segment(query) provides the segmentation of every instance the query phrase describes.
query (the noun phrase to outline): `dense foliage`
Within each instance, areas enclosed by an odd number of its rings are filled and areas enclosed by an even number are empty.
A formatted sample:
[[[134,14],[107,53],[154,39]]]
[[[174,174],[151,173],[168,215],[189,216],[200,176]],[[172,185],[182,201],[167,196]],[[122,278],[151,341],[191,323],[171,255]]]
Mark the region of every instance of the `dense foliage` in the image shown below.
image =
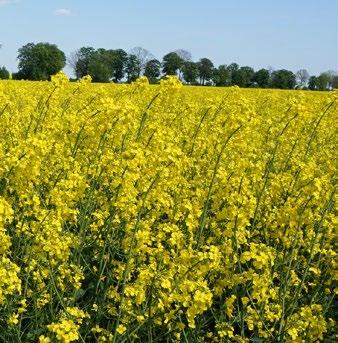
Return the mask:
[[[8,79],[10,78],[10,74],[8,70],[3,66],[1,67],[0,68],[0,79]]]
[[[41,80],[49,80],[50,76],[60,71],[64,67],[66,63],[66,59],[65,55],[56,45],[47,43],[28,43],[19,49],[18,59],[19,63],[18,62],[19,71],[14,75],[16,79]]]
[[[306,69],[300,69],[295,73],[285,69],[276,70],[260,69],[256,71],[251,66],[239,66],[236,62],[228,65],[222,64],[216,67],[210,59],[204,57],[195,62],[192,59],[191,53],[182,49],[170,52],[163,56],[161,63],[147,50],[141,47],[136,47],[127,52],[122,49],[108,49],[88,47],[82,47],[70,55],[67,60],[69,65],[72,69],[77,80],[87,75],[91,76],[93,82],[122,82],[131,83],[141,76],[147,76],[150,83],[158,84],[161,79],[171,75],[177,76],[185,84],[193,85],[224,86],[238,86],[244,88],[310,89],[311,90],[330,90],[338,88],[338,71],[331,71],[323,72],[319,76],[309,75]],[[65,55],[56,45],[45,43],[29,43],[19,49],[18,59],[19,63],[19,71],[13,74],[13,79],[46,80],[53,74],[61,70],[65,65]],[[9,78],[2,76],[0,69],[0,78]]]
[[[131,85],[92,85],[88,76],[77,83],[69,83],[64,74],[58,74],[49,82],[0,81],[0,342],[7,342],[250,342],[315,342],[332,337],[334,325],[332,308],[335,272],[334,230],[338,219],[334,216],[335,176],[335,118],[337,114],[337,92],[324,93],[266,90],[242,90],[237,87],[226,88],[184,87],[174,76],[162,81],[159,86],[149,86],[147,78],[141,78]]]

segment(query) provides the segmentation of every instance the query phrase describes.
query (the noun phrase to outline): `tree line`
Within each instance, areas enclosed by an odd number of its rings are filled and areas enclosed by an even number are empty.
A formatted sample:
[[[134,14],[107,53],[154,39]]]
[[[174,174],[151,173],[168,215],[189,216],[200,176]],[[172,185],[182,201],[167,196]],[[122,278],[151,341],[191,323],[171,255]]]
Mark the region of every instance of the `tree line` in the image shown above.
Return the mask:
[[[29,43],[18,49],[18,72],[12,74],[12,79],[43,80],[48,80],[50,76],[63,69],[67,63],[72,67],[77,80],[86,75],[92,76],[93,82],[132,82],[142,75],[146,76],[150,83],[158,83],[160,79],[168,75],[176,75],[183,83],[191,85],[227,86],[270,88],[293,89],[328,90],[338,88],[338,73],[332,71],[324,72],[317,76],[310,76],[306,69],[301,69],[294,73],[287,69],[274,70],[262,68],[256,71],[251,66],[241,66],[236,63],[223,64],[216,67],[211,60],[205,57],[193,62],[190,52],[182,49],[170,52],[163,56],[161,61],[157,59],[147,50],[141,47],[136,47],[127,52],[122,49],[108,49],[88,47],[82,47],[71,54],[67,59],[64,53],[55,44],[45,43]],[[0,78],[5,79],[11,76],[6,67],[0,67]]]

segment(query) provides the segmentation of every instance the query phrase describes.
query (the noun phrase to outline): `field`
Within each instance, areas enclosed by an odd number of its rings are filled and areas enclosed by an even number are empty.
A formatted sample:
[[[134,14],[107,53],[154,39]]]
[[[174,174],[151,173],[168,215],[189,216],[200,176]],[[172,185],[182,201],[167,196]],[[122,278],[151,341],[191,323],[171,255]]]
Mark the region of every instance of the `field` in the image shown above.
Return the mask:
[[[336,273],[334,240],[337,219],[334,215],[337,93],[201,87],[184,87],[173,76],[152,87],[144,77],[131,85],[92,84],[88,78],[71,84],[63,74],[58,74],[49,82],[1,81],[0,89],[0,342],[301,342],[334,341],[334,301]]]

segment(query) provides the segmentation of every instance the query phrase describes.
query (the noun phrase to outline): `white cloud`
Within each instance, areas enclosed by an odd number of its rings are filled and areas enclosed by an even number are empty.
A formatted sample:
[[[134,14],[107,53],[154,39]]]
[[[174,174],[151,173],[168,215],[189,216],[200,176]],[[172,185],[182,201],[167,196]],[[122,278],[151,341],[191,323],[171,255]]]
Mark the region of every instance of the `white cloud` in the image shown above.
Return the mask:
[[[3,6],[11,4],[17,2],[16,0],[0,0],[0,6]]]
[[[59,9],[58,9],[54,11],[54,14],[57,16],[68,16],[72,15],[72,14],[71,10],[63,8]]]

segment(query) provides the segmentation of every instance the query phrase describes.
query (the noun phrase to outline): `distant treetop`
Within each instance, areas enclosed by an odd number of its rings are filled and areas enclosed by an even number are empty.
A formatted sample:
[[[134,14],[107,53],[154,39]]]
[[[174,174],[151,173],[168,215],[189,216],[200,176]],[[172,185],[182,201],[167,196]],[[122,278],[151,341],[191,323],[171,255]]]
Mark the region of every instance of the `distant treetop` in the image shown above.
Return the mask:
[[[191,53],[184,49],[179,49],[169,52],[163,56],[162,61],[158,60],[147,50],[139,46],[133,48],[128,52],[122,49],[108,49],[88,47],[81,47],[70,55],[67,60],[68,64],[72,68],[77,79],[89,74],[95,82],[132,82],[142,75],[146,76],[150,83],[158,83],[160,79],[168,75],[176,75],[184,84],[194,85],[231,86],[290,89],[328,90],[338,88],[338,73],[333,71],[324,72],[317,76],[310,76],[306,69],[301,69],[294,73],[287,69],[274,70],[270,67],[266,69],[262,68],[256,71],[251,66],[240,66],[236,63],[222,64],[216,67],[211,60],[206,57],[200,58],[197,62],[193,61]],[[56,45],[48,43],[28,43],[18,50],[19,71],[12,76],[17,79],[40,80],[47,80],[54,74],[64,68],[66,61],[65,55]],[[3,66],[0,70],[0,78],[9,78],[9,73]]]

